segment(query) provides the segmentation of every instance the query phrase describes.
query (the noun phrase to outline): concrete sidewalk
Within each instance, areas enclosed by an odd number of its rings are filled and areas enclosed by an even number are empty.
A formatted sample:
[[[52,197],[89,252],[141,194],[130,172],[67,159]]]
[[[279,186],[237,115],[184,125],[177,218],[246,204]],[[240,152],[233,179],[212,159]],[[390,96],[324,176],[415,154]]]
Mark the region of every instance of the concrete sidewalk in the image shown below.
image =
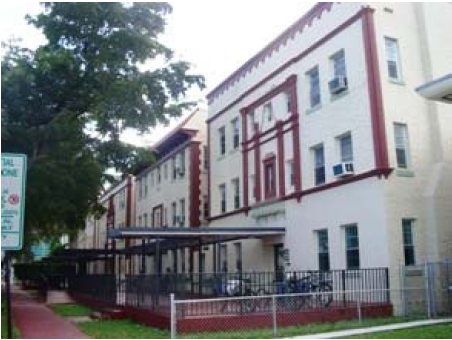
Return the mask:
[[[435,319],[431,320],[426,320],[409,322],[401,323],[379,326],[364,328],[356,329],[352,329],[340,331],[323,333],[313,334],[304,336],[300,336],[289,338],[292,339],[327,339],[340,338],[371,333],[380,332],[390,331],[402,329],[434,325],[439,324],[448,323],[452,323],[452,319]]]
[[[53,339],[71,339],[88,338],[85,334],[78,330],[74,324],[62,317],[56,314],[44,304],[37,301],[24,291],[14,287],[12,290],[12,313],[13,321],[20,332],[21,338],[30,339],[42,339],[46,338]]]

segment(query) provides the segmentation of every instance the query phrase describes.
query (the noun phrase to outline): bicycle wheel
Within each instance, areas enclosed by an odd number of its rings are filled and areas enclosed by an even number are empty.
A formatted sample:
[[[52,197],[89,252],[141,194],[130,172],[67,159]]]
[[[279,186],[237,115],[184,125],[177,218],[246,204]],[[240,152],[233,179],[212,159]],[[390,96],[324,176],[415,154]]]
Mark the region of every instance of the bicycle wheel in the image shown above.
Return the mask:
[[[322,283],[318,288],[318,292],[317,299],[319,306],[326,308],[327,307],[332,303],[333,299],[333,292],[332,294],[333,289],[331,285],[328,283]]]

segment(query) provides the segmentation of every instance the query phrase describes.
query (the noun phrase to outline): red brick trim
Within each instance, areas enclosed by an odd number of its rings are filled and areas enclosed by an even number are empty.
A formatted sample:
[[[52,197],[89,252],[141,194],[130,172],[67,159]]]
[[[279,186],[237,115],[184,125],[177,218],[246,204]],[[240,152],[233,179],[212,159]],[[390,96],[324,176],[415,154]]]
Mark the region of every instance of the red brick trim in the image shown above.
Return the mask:
[[[279,197],[284,197],[285,195],[285,165],[284,142],[284,137],[283,126],[281,121],[280,121],[278,122],[277,123],[277,147],[278,169],[279,192]]]
[[[314,18],[320,18],[322,14],[325,10],[330,10],[332,3],[326,2],[321,2],[317,4],[298,20],[283,32],[259,52],[250,59],[237,70],[211,91],[207,95],[209,103],[212,102],[214,98],[225,91],[230,86],[236,82],[245,74],[254,68],[258,64],[277,50],[291,38],[293,38],[296,34],[300,32],[307,26],[311,25]]]
[[[364,12],[364,8],[352,16],[347,20],[334,29],[311,45],[299,54],[289,60],[253,86],[246,91],[242,93],[239,97],[228,104],[222,109],[214,115],[210,117],[207,121],[209,123],[216,119],[234,106],[241,102],[245,98],[255,91],[267,82],[295,63],[302,59],[318,48],[341,32],[348,27],[361,18]]]
[[[373,140],[375,157],[375,169],[381,169],[388,168],[389,165],[385,126],[383,104],[380,75],[378,60],[376,39],[373,15],[374,10],[366,6],[362,11],[363,13],[363,18],[362,23],[364,42],[364,51],[366,60],[368,87],[371,115]]]
[[[190,192],[189,210],[190,212],[190,227],[199,227],[200,225],[201,206],[200,197],[201,193],[200,188],[200,175],[201,159],[200,155],[201,151],[201,143],[196,141],[192,141],[190,148],[190,186],[189,184]],[[209,187],[210,189],[210,182]]]

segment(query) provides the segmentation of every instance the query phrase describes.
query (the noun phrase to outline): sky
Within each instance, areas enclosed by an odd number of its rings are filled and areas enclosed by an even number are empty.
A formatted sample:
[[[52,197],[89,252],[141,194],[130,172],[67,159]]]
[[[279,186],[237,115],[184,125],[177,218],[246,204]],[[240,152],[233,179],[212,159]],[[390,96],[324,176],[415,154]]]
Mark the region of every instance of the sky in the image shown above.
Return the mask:
[[[203,101],[206,94],[261,49],[310,9],[316,2],[295,1],[291,0],[285,1],[280,5],[275,1],[184,1],[177,0],[169,2],[173,7],[173,12],[169,15],[166,31],[161,38],[163,43],[174,50],[176,57],[189,62],[193,65],[192,72],[203,75],[206,80],[207,88],[203,91],[195,91],[190,94],[193,99]],[[37,14],[40,10],[39,1],[0,1],[0,31],[2,42],[13,36],[22,39],[25,46],[35,48],[45,41],[40,32],[27,24],[24,18],[26,14]],[[149,134],[141,136],[134,131],[128,131],[123,135],[123,140],[137,145],[150,146],[163,137],[178,121],[171,121],[169,126],[159,126],[151,130]]]

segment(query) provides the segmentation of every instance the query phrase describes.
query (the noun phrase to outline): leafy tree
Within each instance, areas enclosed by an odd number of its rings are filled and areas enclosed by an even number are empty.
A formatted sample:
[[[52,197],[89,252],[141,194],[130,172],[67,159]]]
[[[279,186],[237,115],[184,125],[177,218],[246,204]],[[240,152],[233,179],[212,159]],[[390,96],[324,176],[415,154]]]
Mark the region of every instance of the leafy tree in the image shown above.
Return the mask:
[[[120,174],[136,171],[153,160],[153,154],[147,149],[126,144],[119,139],[125,129],[131,128],[143,133],[158,124],[166,123],[169,118],[177,116],[196,103],[185,100],[187,91],[193,86],[203,88],[204,82],[202,76],[190,74],[190,65],[184,61],[174,60],[172,50],[160,43],[158,38],[164,31],[166,18],[172,10],[168,3],[76,3],[43,3],[43,12],[35,17],[29,17],[29,23],[41,29],[48,42],[35,50],[24,49],[13,43],[4,46],[6,52],[2,64],[2,152],[19,152],[27,154],[29,159],[27,184],[26,223],[29,238],[56,237],[64,233],[72,234],[83,225],[86,215],[96,206],[95,202],[110,169],[114,169]]]

